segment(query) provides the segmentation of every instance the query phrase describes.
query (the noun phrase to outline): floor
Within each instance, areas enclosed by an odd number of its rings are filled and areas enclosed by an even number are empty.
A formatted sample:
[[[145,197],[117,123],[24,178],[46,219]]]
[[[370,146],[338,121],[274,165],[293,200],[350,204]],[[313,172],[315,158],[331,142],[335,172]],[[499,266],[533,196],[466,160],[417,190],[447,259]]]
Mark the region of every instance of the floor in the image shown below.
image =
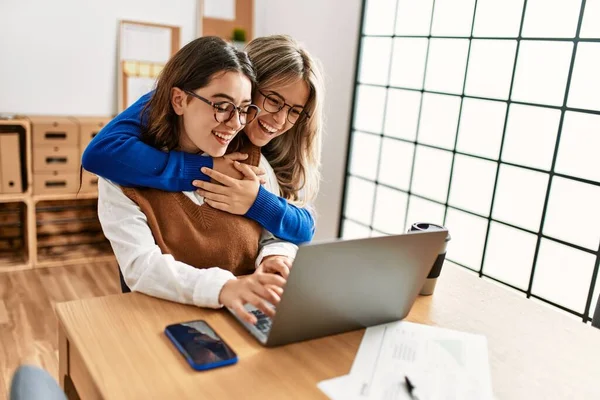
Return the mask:
[[[57,323],[54,308],[55,303],[84,298],[120,293],[116,262],[106,262],[104,263],[87,264],[14,272],[0,273],[0,399],[7,398],[11,378],[15,368],[24,363],[42,366],[56,378],[58,374]]]

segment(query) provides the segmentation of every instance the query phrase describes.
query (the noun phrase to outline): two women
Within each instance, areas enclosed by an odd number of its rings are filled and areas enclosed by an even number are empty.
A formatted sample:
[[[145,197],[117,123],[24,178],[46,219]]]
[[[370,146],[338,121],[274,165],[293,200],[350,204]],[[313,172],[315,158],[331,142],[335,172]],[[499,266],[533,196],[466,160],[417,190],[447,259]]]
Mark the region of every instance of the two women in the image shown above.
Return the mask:
[[[318,192],[322,124],[321,120],[323,89],[322,77],[318,66],[305,49],[286,35],[254,39],[247,47],[248,54],[257,69],[258,86],[252,99],[262,110],[257,118],[244,128],[245,135],[241,135],[232,142],[230,148],[238,151],[244,138],[248,138],[254,145],[262,147],[263,153],[274,168],[281,191],[281,196],[259,189],[258,180],[247,179],[239,180],[236,185],[226,185],[217,198],[208,196],[207,201],[216,208],[255,220],[277,237],[297,244],[310,241],[314,233],[314,217],[309,207]],[[241,157],[238,153],[227,157],[213,158],[178,151],[162,152],[142,141],[141,134],[144,124],[141,115],[154,93],[149,93],[110,122],[90,144],[83,155],[82,164],[85,169],[122,185],[150,187],[170,191],[188,191],[196,189],[194,182],[202,189],[215,189],[214,185],[205,187],[199,181],[208,181],[211,177],[201,172],[201,168],[207,167],[239,178],[243,177],[232,164]],[[211,174],[218,179],[219,175]]]
[[[252,323],[256,318],[245,311],[243,305],[249,302],[270,316],[274,313],[268,302],[276,306],[295,253],[295,246],[278,240],[261,230],[259,223],[284,237],[300,242],[311,238],[314,224],[309,211],[288,204],[305,205],[317,192],[320,143],[321,80],[318,70],[306,52],[286,36],[256,39],[249,45],[249,53],[258,69],[259,84],[253,99],[266,109],[260,113],[251,102],[253,70],[246,56],[216,38],[200,38],[184,47],[169,62],[159,78],[156,89],[114,120],[94,140],[84,155],[82,166],[115,182],[101,180],[99,186],[99,215],[106,235],[110,240],[127,283],[133,290],[176,301],[210,307],[227,306]],[[233,179],[213,170],[206,170],[197,160],[213,162],[231,173],[242,172],[243,180]],[[197,182],[202,189],[194,193],[190,177],[201,175],[197,168],[225,185]],[[267,173],[264,188],[248,164],[261,167]],[[228,146],[248,156],[236,153],[221,159]],[[141,189],[140,185],[172,190]],[[255,219],[246,218],[236,214],[245,214]],[[257,146],[263,146],[263,156]],[[133,187],[120,187],[116,183]]]

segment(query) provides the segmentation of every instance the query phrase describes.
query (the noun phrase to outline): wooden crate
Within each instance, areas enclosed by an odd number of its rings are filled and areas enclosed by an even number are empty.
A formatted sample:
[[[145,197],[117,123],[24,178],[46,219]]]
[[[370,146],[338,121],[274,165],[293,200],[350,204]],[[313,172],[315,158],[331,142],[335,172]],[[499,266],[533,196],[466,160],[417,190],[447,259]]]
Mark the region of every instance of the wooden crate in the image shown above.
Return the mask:
[[[85,148],[78,145],[80,137],[90,137],[110,119],[104,118],[83,118],[79,120],[65,117],[44,117],[34,118],[20,117],[13,119],[0,119],[0,131],[13,132],[16,125],[23,137],[21,153],[24,161],[22,168],[23,193],[0,193],[0,272],[31,268],[60,266],[70,264],[83,264],[87,262],[115,260],[109,242],[104,238],[96,213],[97,196],[96,179],[92,174],[85,173],[79,189],[79,155]],[[72,190],[65,192],[32,190],[36,183],[40,184],[39,173],[34,176],[32,150],[37,147],[54,146],[60,142],[64,145],[77,147],[77,165],[73,165],[73,174],[77,178]],[[38,139],[32,141],[32,130],[34,135]]]
[[[18,201],[20,202],[12,202],[0,203],[0,271],[11,271],[27,265],[29,260],[28,253],[28,246],[27,207],[27,203]]]
[[[104,237],[100,223],[97,216],[97,199],[86,199],[84,200],[47,200],[37,202],[35,211],[36,227],[37,258],[36,266],[46,266],[63,265],[67,263],[72,263],[112,256],[112,252],[108,240]]]

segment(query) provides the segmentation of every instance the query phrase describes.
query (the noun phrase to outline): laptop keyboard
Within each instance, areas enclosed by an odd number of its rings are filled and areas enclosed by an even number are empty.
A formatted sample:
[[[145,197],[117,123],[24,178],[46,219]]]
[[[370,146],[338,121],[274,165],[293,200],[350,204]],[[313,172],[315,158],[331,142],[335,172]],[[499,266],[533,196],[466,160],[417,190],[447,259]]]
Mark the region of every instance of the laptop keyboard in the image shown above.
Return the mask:
[[[263,333],[267,334],[270,331],[272,322],[271,318],[264,314],[262,311],[256,309],[249,311],[254,315],[255,315],[257,319],[256,328]]]

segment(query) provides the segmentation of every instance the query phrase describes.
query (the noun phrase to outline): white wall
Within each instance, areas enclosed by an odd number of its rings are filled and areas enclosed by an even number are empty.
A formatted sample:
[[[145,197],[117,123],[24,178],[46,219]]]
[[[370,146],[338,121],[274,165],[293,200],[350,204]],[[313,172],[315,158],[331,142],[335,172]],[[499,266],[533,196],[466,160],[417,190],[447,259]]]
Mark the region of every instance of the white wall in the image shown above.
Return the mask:
[[[113,115],[117,109],[116,88],[118,21],[124,19],[180,26],[182,46],[192,40],[196,33],[196,0],[0,0],[0,13],[2,20],[0,27],[0,113],[83,115]]]
[[[338,222],[340,213],[349,125],[351,112],[351,104],[354,87],[354,76],[362,0],[305,0],[301,1],[283,0],[255,0],[255,35],[259,36],[282,33],[289,34],[306,45],[312,55],[320,59],[324,67],[326,78],[326,91],[325,114],[326,120],[322,162],[323,166],[323,182],[316,205],[319,216],[316,236],[317,240],[337,237]]]
[[[0,27],[0,113],[75,115],[111,115],[116,113],[116,50],[119,19],[126,19],[182,26],[182,45],[194,39],[196,31],[196,0],[0,0],[0,13],[2,20]],[[317,239],[336,238],[341,204],[347,142],[360,18],[361,0],[302,0],[255,0],[255,35],[259,36],[280,33],[290,34],[305,44],[312,54],[322,61],[326,74],[325,133],[323,151],[323,182],[317,203],[318,219]]]

